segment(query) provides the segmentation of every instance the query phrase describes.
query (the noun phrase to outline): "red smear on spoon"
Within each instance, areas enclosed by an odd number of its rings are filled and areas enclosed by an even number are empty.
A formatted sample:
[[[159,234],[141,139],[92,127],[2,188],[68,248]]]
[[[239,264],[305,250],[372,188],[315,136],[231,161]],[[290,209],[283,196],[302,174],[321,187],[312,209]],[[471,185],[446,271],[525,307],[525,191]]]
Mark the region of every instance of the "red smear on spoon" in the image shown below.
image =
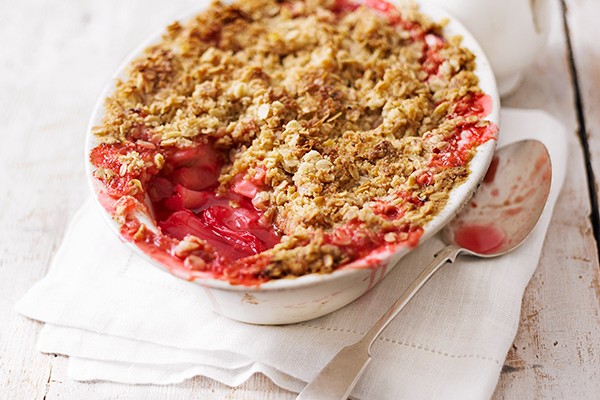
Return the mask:
[[[487,225],[467,225],[458,229],[455,234],[455,241],[459,246],[480,254],[490,254],[495,252],[504,244],[505,238],[505,233],[493,226]]]

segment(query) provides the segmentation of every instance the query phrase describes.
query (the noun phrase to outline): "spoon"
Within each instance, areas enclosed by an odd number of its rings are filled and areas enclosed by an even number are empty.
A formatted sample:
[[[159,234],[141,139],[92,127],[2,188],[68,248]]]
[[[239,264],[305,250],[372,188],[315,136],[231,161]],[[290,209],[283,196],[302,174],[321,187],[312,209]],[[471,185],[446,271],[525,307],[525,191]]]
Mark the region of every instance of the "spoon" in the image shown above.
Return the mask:
[[[504,147],[498,150],[477,192],[471,200],[461,211],[443,230],[441,235],[447,246],[436,253],[432,261],[385,314],[357,343],[343,348],[319,373],[298,396],[296,400],[346,400],[365,368],[371,360],[370,347],[380,334],[426,282],[444,265],[454,262],[460,253],[485,258],[496,257],[510,252],[523,243],[535,226],[544,208],[549,193],[551,180],[551,163],[547,150],[541,142],[533,140],[525,140]]]

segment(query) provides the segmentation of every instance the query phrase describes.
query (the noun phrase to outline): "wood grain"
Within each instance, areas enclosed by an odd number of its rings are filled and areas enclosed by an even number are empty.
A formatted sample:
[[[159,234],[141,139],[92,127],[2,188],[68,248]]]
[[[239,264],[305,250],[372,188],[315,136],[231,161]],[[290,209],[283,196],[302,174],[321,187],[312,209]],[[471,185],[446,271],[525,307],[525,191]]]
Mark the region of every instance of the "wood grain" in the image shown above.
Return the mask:
[[[600,390],[600,302],[598,257],[590,219],[590,207],[583,154],[577,132],[578,124],[565,34],[557,5],[548,47],[527,75],[520,91],[503,103],[508,106],[544,109],[560,119],[572,134],[569,155],[568,171],[564,188],[555,210],[538,268],[527,289],[523,300],[521,322],[517,336],[505,363],[495,398],[504,399],[533,398],[537,399],[556,398],[596,398]],[[580,20],[570,20],[570,26],[581,26]],[[600,85],[600,75],[596,75],[595,82]],[[592,81],[594,77],[588,76],[582,81]]]
[[[88,194],[83,172],[83,137],[89,116],[100,91],[124,57],[146,37],[180,14],[194,8],[195,0],[162,1],[158,0],[103,1],[83,0],[79,2],[28,0],[23,2],[0,2],[0,15],[4,16],[0,30],[0,117],[4,142],[0,149],[0,227],[0,372],[0,399],[68,399],[213,398],[254,400],[293,399],[295,395],[278,388],[263,376],[257,376],[238,388],[229,388],[207,379],[196,378],[179,385],[158,386],[103,383],[83,384],[68,379],[66,358],[38,354],[35,344],[40,325],[18,316],[12,307],[31,285],[43,276],[71,217]],[[600,327],[598,258],[589,220],[590,204],[584,177],[584,157],[576,135],[577,122],[567,56],[566,39],[560,23],[555,23],[548,49],[529,73],[519,91],[505,103],[511,106],[544,109],[559,118],[573,134],[567,183],[559,201],[538,269],[526,292],[520,329],[500,380],[495,399],[541,398],[594,398],[600,391]],[[568,17],[579,72],[594,166],[600,174],[599,120],[595,105],[599,104],[600,59],[593,29],[599,6],[595,0],[569,1]]]
[[[589,165],[592,169],[591,186],[594,196],[594,201],[598,202],[598,195],[600,175],[600,112],[598,108],[600,104],[600,48],[597,41],[597,26],[600,13],[600,3],[596,0],[564,0],[566,7],[566,16],[571,42],[571,46],[579,93],[580,119],[580,133],[587,141],[587,150],[589,154]],[[597,210],[592,216],[596,225],[596,239],[600,239],[600,217]]]

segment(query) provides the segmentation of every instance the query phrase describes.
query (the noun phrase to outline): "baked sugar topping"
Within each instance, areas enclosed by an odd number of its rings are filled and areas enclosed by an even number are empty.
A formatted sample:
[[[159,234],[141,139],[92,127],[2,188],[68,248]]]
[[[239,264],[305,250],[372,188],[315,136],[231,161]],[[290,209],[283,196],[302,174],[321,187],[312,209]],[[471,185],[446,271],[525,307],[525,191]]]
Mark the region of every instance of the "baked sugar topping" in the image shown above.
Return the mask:
[[[235,283],[253,284],[279,278],[330,272],[384,246],[416,246],[426,224],[445,207],[450,192],[469,176],[469,163],[478,145],[496,137],[496,127],[484,119],[490,108],[488,97],[478,88],[474,56],[461,46],[459,37],[444,37],[443,27],[422,15],[414,5],[395,6],[380,0],[366,0],[363,5],[344,1],[311,0],[301,1],[245,0],[229,5],[216,4],[185,23],[171,24],[161,42],[146,49],[144,55],[131,64],[128,75],[117,83],[115,92],[107,99],[103,123],[93,130],[100,143],[90,154],[96,177],[119,206],[111,209],[121,224],[123,234],[145,248],[163,252],[162,259],[189,272],[189,277],[209,275]],[[150,198],[152,213],[161,231],[150,230],[133,216],[133,209],[143,209],[145,199]]]

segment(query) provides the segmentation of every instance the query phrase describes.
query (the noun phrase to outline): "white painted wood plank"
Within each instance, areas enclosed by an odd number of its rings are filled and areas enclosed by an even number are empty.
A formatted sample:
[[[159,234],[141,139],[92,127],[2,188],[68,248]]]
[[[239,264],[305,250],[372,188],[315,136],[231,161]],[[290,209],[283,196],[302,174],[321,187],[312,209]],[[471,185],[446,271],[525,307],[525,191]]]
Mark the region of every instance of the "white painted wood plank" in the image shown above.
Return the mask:
[[[584,399],[597,398],[600,388],[600,299],[598,257],[589,217],[590,213],[583,154],[577,138],[577,125],[565,37],[561,19],[556,17],[547,49],[533,68],[528,73],[521,89],[504,103],[509,106],[544,109],[561,120],[572,134],[569,165],[565,186],[556,208],[538,268],[525,293],[519,330],[512,349],[508,356],[495,399],[545,398]],[[580,2],[576,2],[570,9],[579,9]]]
[[[576,66],[582,104],[582,108],[589,145],[589,150],[591,154],[591,163],[595,177],[594,185],[596,193],[598,193],[600,180],[600,59],[600,45],[598,41],[598,23],[600,16],[600,0],[566,0],[567,10],[566,16],[571,37],[573,54]]]
[[[0,192],[0,320],[0,398],[42,398],[46,392],[52,359],[36,352],[34,346],[40,325],[25,320],[13,312],[13,304],[31,285],[45,274],[47,264],[58,244],[71,208],[78,202],[76,189],[82,182],[76,170],[78,154],[70,154],[60,157],[62,150],[72,145],[61,132],[72,124],[65,117],[65,111],[73,112],[74,103],[69,110],[60,110],[60,102],[48,102],[54,95],[52,86],[43,86],[55,61],[48,53],[48,44],[56,41],[48,35],[43,39],[39,36],[50,31],[49,23],[41,23],[41,15],[36,22],[34,35],[21,34],[29,24],[28,17],[32,11],[29,4],[3,2],[2,14],[6,17],[0,27],[0,41],[2,48],[0,55],[0,116],[3,142],[0,148],[0,182],[3,188]],[[67,189],[57,197],[61,187]]]

